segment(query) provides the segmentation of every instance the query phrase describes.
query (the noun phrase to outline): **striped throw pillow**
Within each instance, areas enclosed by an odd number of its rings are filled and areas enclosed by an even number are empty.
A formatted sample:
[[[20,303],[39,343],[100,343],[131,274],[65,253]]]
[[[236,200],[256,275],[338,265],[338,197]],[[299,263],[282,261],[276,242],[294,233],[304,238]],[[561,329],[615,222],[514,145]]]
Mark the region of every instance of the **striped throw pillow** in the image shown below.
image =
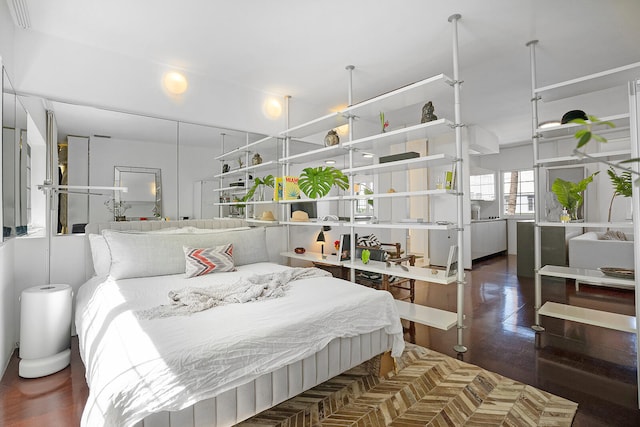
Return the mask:
[[[215,272],[222,272],[235,271],[233,256],[233,244],[227,244],[210,248],[194,248],[183,246],[186,262],[186,266],[185,271],[188,278],[205,275]]]

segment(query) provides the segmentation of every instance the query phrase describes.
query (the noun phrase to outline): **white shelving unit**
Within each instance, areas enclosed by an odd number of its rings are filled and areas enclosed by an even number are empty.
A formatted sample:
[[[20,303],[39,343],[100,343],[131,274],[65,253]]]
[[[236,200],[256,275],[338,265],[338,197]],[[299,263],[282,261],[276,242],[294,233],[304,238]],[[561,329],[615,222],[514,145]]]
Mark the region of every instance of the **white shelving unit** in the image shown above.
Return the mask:
[[[637,239],[640,235],[640,199],[638,186],[634,184],[632,199],[633,221],[620,223],[593,221],[562,223],[541,221],[542,199],[541,173],[548,167],[577,164],[614,162],[625,159],[639,157],[640,145],[638,129],[640,119],[638,110],[639,96],[640,62],[543,87],[536,87],[536,73],[535,48],[537,41],[527,43],[530,49],[532,84],[532,111],[534,164],[536,168],[535,227],[534,239],[535,253],[535,324],[531,327],[538,332],[544,331],[540,318],[544,316],[567,320],[625,332],[637,334],[637,319],[640,314],[640,299],[638,291],[639,275],[633,280],[610,277],[597,270],[548,265],[541,267],[541,227],[555,227],[601,229],[609,228],[630,229],[634,234],[635,268],[636,272],[640,271],[640,244]],[[575,124],[566,124],[546,129],[538,127],[538,106],[539,102],[560,100],[587,93],[624,85],[628,85],[630,112],[602,118],[614,122],[616,131],[629,130],[629,148],[591,153],[586,157],[576,153],[550,158],[540,158],[540,146],[548,142],[555,142],[563,140],[568,144],[576,144],[573,134],[582,126]],[[630,316],[598,310],[588,309],[550,301],[542,302],[542,277],[551,277],[573,279],[591,284],[635,289],[636,316]],[[635,350],[639,357],[636,365],[640,367],[640,341],[636,340],[639,347]],[[597,127],[594,132],[603,134],[609,130]],[[629,163],[630,167],[637,172],[638,163]],[[640,387],[640,375],[637,383]],[[598,143],[590,141],[589,145]]]
[[[448,312],[405,302],[398,303],[402,318],[443,329],[457,325],[457,343],[453,348],[460,353],[467,350],[463,343],[464,316],[463,221],[463,194],[459,190],[427,189],[394,193],[376,193],[364,196],[354,194],[354,177],[367,176],[375,178],[394,171],[427,170],[433,167],[446,165],[455,167],[456,172],[455,188],[463,189],[462,146],[460,107],[460,89],[461,81],[458,75],[458,52],[457,25],[460,15],[452,15],[449,19],[453,28],[453,78],[442,73],[410,84],[361,102],[352,104],[351,77],[352,66],[348,66],[349,76],[348,107],[339,111],[287,129],[280,134],[285,138],[284,154],[279,160],[282,164],[283,175],[288,175],[291,164],[307,164],[341,155],[348,159],[346,167],[341,169],[344,174],[349,176],[350,187],[349,194],[322,198],[323,201],[335,200],[349,202],[349,221],[305,222],[280,221],[287,226],[318,227],[323,225],[347,228],[351,236],[351,253],[355,253],[355,235],[358,229],[441,230],[457,229],[458,261],[459,270],[455,276],[445,278],[443,272],[432,273],[431,269],[415,267],[402,267],[374,261],[364,264],[356,259],[342,263],[330,256],[318,259],[321,254],[287,252],[280,254],[293,259],[321,262],[350,268],[353,281],[357,269],[445,285],[457,283],[457,312]],[[406,199],[412,197],[433,197],[454,197],[457,202],[456,217],[444,222],[395,222],[357,221],[355,214],[357,201],[363,200]],[[443,154],[430,155],[385,163],[362,165],[356,164],[354,152],[373,151],[395,144],[435,137],[445,133],[455,133],[455,156]],[[353,126],[363,121],[376,122],[380,112],[391,113],[422,105],[428,100],[439,106],[450,106],[451,117],[408,126],[401,128],[354,138]],[[324,133],[344,124],[349,124],[349,136],[335,146],[316,148],[295,154],[290,152],[296,144],[296,140]],[[281,201],[284,206],[292,201]],[[438,108],[441,116],[444,109]]]

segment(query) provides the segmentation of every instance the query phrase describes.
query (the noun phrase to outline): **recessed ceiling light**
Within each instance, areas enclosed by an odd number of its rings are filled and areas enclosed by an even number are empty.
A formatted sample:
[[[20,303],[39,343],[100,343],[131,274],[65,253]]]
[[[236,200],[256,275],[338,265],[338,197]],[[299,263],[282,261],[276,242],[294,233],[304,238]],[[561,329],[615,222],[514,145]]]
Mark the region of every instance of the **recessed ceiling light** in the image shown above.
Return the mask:
[[[374,154],[370,153],[364,153],[361,155],[365,158],[373,158],[374,156]]]
[[[546,121],[539,124],[539,128],[542,129],[544,129],[559,126],[561,125],[560,121],[554,120],[552,121]]]
[[[336,162],[337,161],[333,160],[329,159],[331,160],[325,160],[325,164],[332,165],[336,163]]]
[[[170,93],[175,95],[179,95],[184,93],[188,87],[188,83],[186,77],[181,73],[176,71],[172,71],[166,73],[163,78],[163,84],[166,90]]]
[[[283,109],[282,105],[278,99],[274,98],[268,98],[263,105],[263,112],[266,117],[272,119],[276,119],[280,117]]]

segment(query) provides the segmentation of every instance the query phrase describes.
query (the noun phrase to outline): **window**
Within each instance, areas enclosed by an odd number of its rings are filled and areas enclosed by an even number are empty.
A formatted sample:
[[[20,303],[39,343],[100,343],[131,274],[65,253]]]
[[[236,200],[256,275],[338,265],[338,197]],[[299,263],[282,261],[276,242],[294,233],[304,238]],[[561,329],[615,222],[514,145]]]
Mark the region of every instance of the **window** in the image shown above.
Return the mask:
[[[470,188],[471,200],[491,201],[495,201],[495,174],[483,174],[481,175],[470,175]]]
[[[510,215],[533,214],[535,209],[534,202],[534,174],[533,170],[521,170],[519,171],[509,171],[503,172],[503,203],[504,209],[503,211],[505,215]]]

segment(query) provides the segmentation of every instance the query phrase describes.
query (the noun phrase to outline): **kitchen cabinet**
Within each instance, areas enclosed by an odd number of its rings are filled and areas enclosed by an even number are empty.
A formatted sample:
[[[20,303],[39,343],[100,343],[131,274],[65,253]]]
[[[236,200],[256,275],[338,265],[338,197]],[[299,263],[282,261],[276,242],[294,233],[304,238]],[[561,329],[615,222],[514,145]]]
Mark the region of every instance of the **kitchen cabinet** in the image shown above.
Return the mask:
[[[472,220],[471,225],[471,254],[472,260],[499,253],[507,250],[507,233],[506,220],[502,219],[491,219],[487,220]]]

